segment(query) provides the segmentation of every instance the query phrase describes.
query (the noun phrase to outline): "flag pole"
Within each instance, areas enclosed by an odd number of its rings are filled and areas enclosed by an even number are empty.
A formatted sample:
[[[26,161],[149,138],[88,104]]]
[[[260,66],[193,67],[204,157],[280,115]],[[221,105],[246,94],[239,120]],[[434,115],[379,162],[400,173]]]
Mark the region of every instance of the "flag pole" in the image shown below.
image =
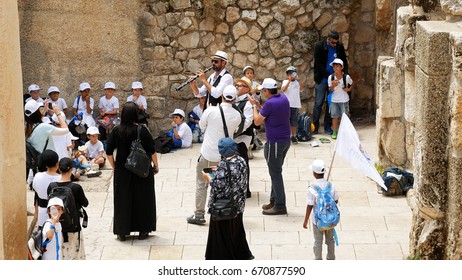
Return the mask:
[[[332,159],[329,167],[328,174],[326,180],[329,181],[329,179],[332,168],[333,163],[335,158],[336,152],[335,148],[334,151]]]

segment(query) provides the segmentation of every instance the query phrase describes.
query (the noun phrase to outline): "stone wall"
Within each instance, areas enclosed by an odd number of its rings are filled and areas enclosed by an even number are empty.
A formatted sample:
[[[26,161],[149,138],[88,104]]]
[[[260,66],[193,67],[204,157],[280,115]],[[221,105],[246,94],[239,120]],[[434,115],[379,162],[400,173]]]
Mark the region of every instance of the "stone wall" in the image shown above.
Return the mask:
[[[188,87],[177,93],[174,88],[199,69],[210,66],[210,55],[217,50],[224,50],[230,55],[230,62],[227,68],[236,77],[241,76],[243,66],[250,64],[256,67],[257,80],[272,76],[281,82],[284,78],[284,71],[287,66],[294,65],[299,69],[302,87],[303,110],[311,114],[314,100],[313,61],[313,44],[332,29],[339,31],[349,58],[350,72],[355,84],[350,108],[352,114],[372,112],[373,106],[376,49],[375,42],[375,0],[237,0],[190,0],[82,1],[67,2],[46,0],[42,1],[19,0],[24,88],[35,82],[45,89],[42,95],[46,96],[46,89],[52,85],[58,86],[70,107],[77,95],[79,82],[88,81],[94,87],[93,94],[97,102],[103,94],[102,87],[107,80],[113,80],[119,87],[117,97],[123,102],[129,94],[132,80],[141,80],[145,87],[144,93],[148,100],[148,111],[152,116],[150,127],[154,134],[169,128],[168,114],[178,107],[190,111],[196,103]]]
[[[459,217],[462,210],[462,192],[459,187],[462,171],[459,167],[462,161],[460,127],[462,123],[461,108],[462,77],[460,68],[462,33],[462,17],[457,15],[461,10],[455,1],[441,1],[441,7],[456,7],[445,14],[428,13],[421,7],[400,7],[397,12],[397,33],[394,57],[379,57],[377,72],[377,140],[379,147],[379,156],[382,164],[405,167],[414,173],[414,189],[408,192],[408,200],[413,212],[413,226],[410,238],[410,246],[411,258],[429,259],[462,259],[461,241],[462,223]],[[437,21],[433,19],[447,19]]]

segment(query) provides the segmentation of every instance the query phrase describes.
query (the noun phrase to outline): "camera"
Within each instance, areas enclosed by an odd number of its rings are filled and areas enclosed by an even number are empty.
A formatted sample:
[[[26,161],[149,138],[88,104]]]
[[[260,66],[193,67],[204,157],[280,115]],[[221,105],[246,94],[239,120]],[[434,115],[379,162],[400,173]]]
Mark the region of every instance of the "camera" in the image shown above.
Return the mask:
[[[53,110],[53,104],[52,103],[48,103],[48,108],[51,110]]]

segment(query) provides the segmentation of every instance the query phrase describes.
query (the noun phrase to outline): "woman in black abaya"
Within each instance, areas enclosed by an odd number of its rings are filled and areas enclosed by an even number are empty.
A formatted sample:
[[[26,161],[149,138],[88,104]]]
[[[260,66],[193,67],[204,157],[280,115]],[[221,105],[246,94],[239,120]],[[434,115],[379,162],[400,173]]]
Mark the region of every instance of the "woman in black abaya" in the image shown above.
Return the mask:
[[[236,218],[229,220],[215,221],[210,219],[209,230],[205,258],[207,260],[248,260],[254,258],[250,250],[246,239],[246,235],[243,222],[243,215],[245,204],[247,189],[247,180],[246,163],[243,158],[237,154],[237,145],[232,138],[221,138],[218,144],[220,154],[224,158],[218,163],[215,178],[212,180],[208,174],[204,175],[206,180],[211,181],[211,188],[209,202],[209,213],[211,204],[217,199],[228,198],[232,195],[238,209],[238,214]]]
[[[141,125],[140,136],[141,144],[154,163],[154,167],[150,169],[149,176],[146,178],[139,177],[125,168],[124,165],[130,152],[131,142],[137,138],[137,134],[139,110],[137,105],[132,102],[127,102],[124,106],[121,113],[121,124],[115,127],[108,138],[106,152],[109,161],[114,171],[114,216],[113,231],[117,236],[120,241],[126,241],[126,236],[133,232],[139,232],[138,239],[142,240],[148,237],[149,232],[156,230],[156,207],[154,183],[154,176],[158,171],[158,163],[153,140],[149,131],[145,126]],[[113,156],[114,150],[117,150],[115,161]]]

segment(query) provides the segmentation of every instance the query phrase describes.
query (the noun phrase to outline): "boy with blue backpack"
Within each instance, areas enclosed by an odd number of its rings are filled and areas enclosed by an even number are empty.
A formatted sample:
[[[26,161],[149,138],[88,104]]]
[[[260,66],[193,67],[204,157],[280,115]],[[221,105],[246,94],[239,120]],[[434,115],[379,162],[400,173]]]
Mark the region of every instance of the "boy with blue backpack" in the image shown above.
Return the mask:
[[[303,225],[304,229],[308,228],[308,219],[310,218],[312,222],[314,239],[315,239],[313,249],[315,257],[315,260],[322,260],[322,249],[323,237],[325,237],[325,243],[327,246],[327,253],[326,260],[335,260],[335,248],[336,238],[335,227],[339,221],[340,215],[337,205],[339,197],[332,183],[323,178],[326,170],[324,161],[320,160],[314,160],[310,167],[316,180],[311,182],[307,192],[307,204],[305,217]]]

